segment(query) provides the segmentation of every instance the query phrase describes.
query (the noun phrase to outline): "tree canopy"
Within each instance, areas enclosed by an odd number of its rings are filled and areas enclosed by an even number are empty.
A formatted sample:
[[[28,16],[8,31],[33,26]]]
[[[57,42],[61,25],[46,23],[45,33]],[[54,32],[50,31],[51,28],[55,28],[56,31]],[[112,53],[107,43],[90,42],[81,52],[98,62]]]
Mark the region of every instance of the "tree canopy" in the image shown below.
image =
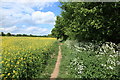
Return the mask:
[[[55,37],[60,38],[64,39],[62,40],[71,39],[75,39],[79,41],[83,40],[86,41],[111,41],[117,43],[120,41],[120,2],[86,2],[62,2],[60,7],[62,10],[61,15],[59,16],[57,16],[56,25],[55,23],[55,28],[53,28],[52,33]]]

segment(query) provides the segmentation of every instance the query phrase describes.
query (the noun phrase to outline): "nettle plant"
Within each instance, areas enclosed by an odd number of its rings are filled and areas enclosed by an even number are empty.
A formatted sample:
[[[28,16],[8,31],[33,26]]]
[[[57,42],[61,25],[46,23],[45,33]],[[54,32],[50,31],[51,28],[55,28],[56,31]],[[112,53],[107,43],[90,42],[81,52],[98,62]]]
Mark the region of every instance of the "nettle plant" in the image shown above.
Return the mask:
[[[116,78],[118,75],[118,66],[120,66],[120,61],[118,59],[120,53],[118,51],[118,47],[115,43],[109,42],[101,43],[103,42],[95,43],[87,42],[83,42],[71,41],[69,40],[65,42],[69,48],[73,49],[74,53],[77,56],[74,56],[70,63],[70,66],[72,70],[70,71],[75,74],[74,77],[77,78]],[[74,71],[73,69],[74,67]]]

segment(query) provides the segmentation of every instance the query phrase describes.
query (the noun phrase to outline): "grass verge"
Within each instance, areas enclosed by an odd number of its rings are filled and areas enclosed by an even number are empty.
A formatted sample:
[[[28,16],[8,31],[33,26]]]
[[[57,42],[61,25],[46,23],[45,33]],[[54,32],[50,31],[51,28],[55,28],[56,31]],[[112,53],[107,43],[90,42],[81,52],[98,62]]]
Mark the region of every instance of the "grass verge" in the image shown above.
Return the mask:
[[[50,52],[52,52],[52,53],[48,60],[46,66],[45,64],[45,68],[44,71],[40,74],[39,78],[43,78],[47,79],[50,78],[52,72],[53,72],[57,58],[58,52],[58,42],[55,42],[53,46],[54,47],[52,47]]]
[[[71,54],[73,53],[73,51],[69,49],[66,45],[63,45],[61,46],[62,58],[60,66],[60,70],[59,73],[58,78],[72,78],[72,76],[73,75],[69,74],[70,70],[68,65],[69,65],[71,58],[75,55]]]

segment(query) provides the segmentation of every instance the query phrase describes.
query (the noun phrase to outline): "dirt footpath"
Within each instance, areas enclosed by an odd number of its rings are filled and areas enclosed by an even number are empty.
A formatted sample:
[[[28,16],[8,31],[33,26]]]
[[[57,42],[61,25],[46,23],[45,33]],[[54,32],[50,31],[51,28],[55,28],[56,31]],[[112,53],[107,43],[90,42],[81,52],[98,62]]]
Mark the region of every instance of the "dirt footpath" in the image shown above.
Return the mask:
[[[62,43],[59,44],[59,48],[58,55],[56,64],[52,74],[51,75],[50,80],[55,80],[55,77],[56,79],[59,73],[59,68],[62,57],[61,50],[61,46],[60,45],[62,45]]]

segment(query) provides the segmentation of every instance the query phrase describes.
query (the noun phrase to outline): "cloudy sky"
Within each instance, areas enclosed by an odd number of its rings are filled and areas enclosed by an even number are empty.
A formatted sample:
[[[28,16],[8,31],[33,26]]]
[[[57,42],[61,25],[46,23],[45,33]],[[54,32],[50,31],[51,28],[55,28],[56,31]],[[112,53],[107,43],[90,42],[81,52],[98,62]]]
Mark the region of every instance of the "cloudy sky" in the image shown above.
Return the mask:
[[[24,34],[28,34],[41,35],[45,35],[49,34],[54,26],[56,18],[57,15],[61,15],[60,14],[61,9],[58,6],[61,4],[56,0],[0,0],[0,32],[5,32],[5,33],[9,32],[15,34],[20,34],[18,33]]]

